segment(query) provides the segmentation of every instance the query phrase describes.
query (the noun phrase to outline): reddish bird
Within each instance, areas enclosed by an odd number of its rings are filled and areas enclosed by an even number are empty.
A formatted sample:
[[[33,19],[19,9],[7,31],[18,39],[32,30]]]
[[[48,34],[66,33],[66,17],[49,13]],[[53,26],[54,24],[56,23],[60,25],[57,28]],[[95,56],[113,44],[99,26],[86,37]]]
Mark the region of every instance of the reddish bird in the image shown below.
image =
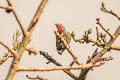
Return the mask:
[[[62,34],[62,36],[66,41],[68,45],[69,45],[69,44],[71,41],[71,34],[70,33],[66,31],[65,27],[61,24],[55,24],[58,31],[61,36]],[[65,49],[65,47],[61,40],[57,37],[56,38],[56,45],[57,51],[61,56],[62,54]]]

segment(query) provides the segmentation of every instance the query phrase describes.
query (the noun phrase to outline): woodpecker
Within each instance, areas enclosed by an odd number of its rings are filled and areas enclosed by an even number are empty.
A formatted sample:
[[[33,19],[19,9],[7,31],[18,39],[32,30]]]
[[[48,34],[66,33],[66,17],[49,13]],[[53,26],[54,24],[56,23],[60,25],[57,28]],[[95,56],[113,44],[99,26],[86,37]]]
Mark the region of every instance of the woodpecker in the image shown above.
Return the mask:
[[[66,31],[65,27],[61,24],[55,24],[57,29],[57,30],[61,36],[65,39],[68,45],[69,45],[69,44],[71,41],[71,34],[70,33]],[[56,46],[58,54],[62,55],[62,54],[65,49],[65,47],[63,43],[60,39],[60,37],[59,39],[56,35]]]

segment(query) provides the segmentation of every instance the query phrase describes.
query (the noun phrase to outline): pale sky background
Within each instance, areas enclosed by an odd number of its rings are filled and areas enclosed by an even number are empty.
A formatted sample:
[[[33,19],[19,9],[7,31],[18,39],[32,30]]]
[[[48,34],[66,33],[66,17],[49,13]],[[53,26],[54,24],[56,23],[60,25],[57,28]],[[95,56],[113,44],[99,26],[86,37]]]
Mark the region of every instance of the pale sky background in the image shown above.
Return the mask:
[[[32,47],[38,51],[40,50],[43,51],[47,52],[51,55],[59,62],[60,62],[64,65],[69,65],[72,60],[71,56],[70,56],[66,50],[61,57],[56,50],[56,40],[54,32],[56,30],[55,23],[60,23],[64,25],[69,32],[70,32],[74,31],[76,34],[76,38],[82,37],[84,31],[92,27],[93,31],[93,32],[91,36],[92,38],[96,39],[95,27],[99,25],[96,25],[96,18],[101,18],[102,23],[104,24],[107,29],[108,27],[113,34],[119,24],[119,20],[113,16],[105,13],[100,10],[101,5],[102,1],[104,1],[106,5],[105,6],[109,9],[111,9],[117,13],[120,13],[120,0],[49,0],[41,16],[34,32],[32,36],[32,42],[27,46]],[[87,77],[87,80],[120,80],[120,75],[119,77],[120,71],[120,52],[118,51],[112,51],[112,52],[105,55],[106,56],[112,56],[114,59],[112,61],[106,62],[107,63],[102,66],[97,68],[94,68],[94,71],[90,71]],[[12,36],[19,27],[13,15],[11,14],[7,14],[4,9],[0,9],[0,40],[4,41],[5,43],[11,47],[12,47]],[[20,19],[25,27],[26,29],[35,12],[41,0],[11,0]],[[38,75],[39,75],[48,79],[49,80],[73,80],[72,78],[67,75],[62,71],[51,71],[49,72],[19,72],[15,74],[14,80],[29,80],[24,76],[27,74],[30,76],[34,77]],[[76,43],[72,40],[71,44],[70,45],[73,50],[78,57],[79,61],[85,63],[86,61],[88,56],[89,56],[93,53],[96,48],[96,46],[93,47],[92,44],[82,44]],[[20,66],[39,67],[52,67],[55,65],[51,63],[49,65],[45,64],[47,60],[42,57],[44,56],[36,55],[37,56],[32,55],[30,56],[25,52],[22,57],[21,59]],[[5,80],[5,78],[9,69],[12,60],[10,57],[4,64],[0,65],[0,80]],[[7,50],[3,47],[0,44],[0,58],[2,57]],[[0,0],[0,5],[5,6],[7,5],[6,0]],[[74,70],[73,73],[78,76],[80,72],[79,70]],[[119,36],[117,40],[114,44],[120,45],[119,42],[120,38]],[[101,32],[101,28],[99,27],[99,28]]]

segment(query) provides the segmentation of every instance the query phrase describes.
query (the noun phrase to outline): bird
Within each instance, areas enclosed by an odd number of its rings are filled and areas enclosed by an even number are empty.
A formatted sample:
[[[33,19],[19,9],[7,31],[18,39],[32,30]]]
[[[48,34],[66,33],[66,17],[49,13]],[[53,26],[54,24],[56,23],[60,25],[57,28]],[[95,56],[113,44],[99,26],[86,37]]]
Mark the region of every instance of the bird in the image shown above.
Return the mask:
[[[71,40],[71,34],[70,33],[66,31],[65,27],[61,24],[55,24],[57,29],[57,31],[65,40],[68,45],[70,44]],[[60,39],[60,37],[59,39],[56,35],[56,46],[58,54],[62,55],[63,51],[64,53],[65,47],[63,43]]]

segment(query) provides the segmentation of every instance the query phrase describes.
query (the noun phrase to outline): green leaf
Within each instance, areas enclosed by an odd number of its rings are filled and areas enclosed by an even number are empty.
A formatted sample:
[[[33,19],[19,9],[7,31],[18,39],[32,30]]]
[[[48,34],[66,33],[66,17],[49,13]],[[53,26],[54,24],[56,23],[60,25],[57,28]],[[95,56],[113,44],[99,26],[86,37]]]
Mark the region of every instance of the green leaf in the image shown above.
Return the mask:
[[[88,29],[88,34],[91,34],[92,32],[92,28]]]
[[[13,42],[15,38],[15,32],[13,35]]]
[[[98,47],[102,46],[101,42],[97,41],[96,44]]]
[[[103,9],[105,7],[105,5],[103,1],[101,5]]]
[[[100,8],[102,9],[100,10],[104,12],[105,11],[104,8]]]
[[[13,47],[16,52],[17,49],[17,44],[14,44]]]
[[[18,35],[19,34],[19,30],[17,29],[16,31],[16,35]]]
[[[17,43],[18,47],[20,44],[20,40],[18,38]]]
[[[75,37],[75,33],[72,31],[71,36],[74,37]]]

